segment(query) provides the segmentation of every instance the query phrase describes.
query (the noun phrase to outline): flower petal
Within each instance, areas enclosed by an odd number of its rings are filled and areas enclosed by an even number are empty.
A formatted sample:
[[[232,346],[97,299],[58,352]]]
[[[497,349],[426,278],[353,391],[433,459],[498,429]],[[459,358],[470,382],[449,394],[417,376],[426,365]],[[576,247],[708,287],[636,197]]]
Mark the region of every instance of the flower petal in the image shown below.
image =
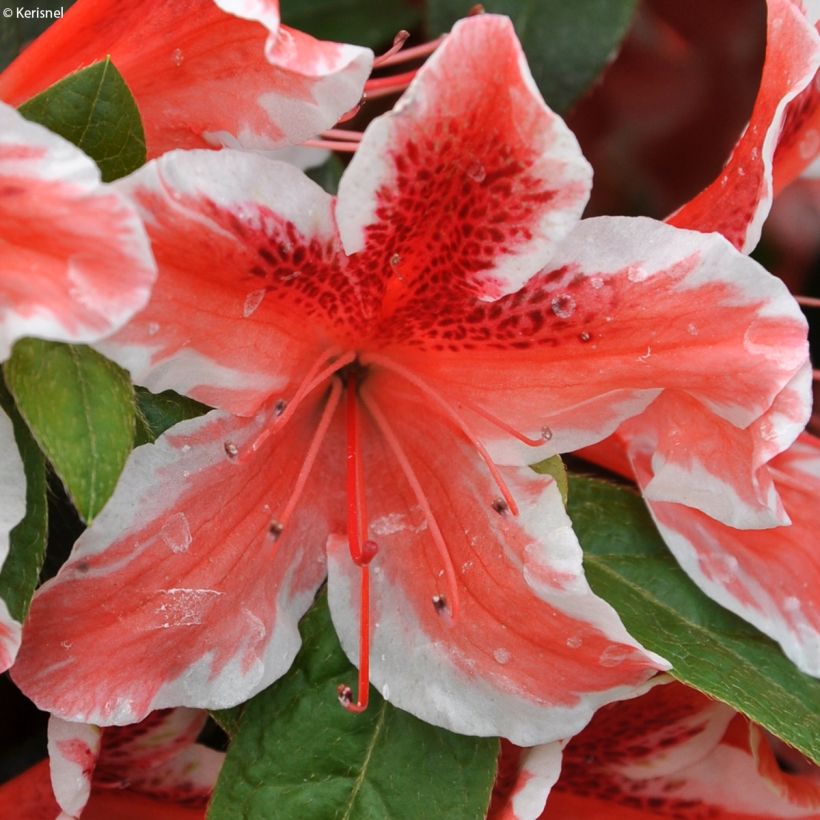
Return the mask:
[[[549,793],[560,775],[562,754],[566,742],[558,741],[525,749],[518,748],[502,740],[498,774],[488,815],[486,820],[538,820],[544,810]],[[507,775],[502,783],[503,772]]]
[[[284,59],[276,45],[280,37],[290,43],[294,33],[278,27],[278,3],[221,0],[222,11],[212,0],[139,0],[126,4],[109,0],[81,0],[16,59],[0,76],[0,98],[17,106],[71,72],[110,55],[137,100],[144,123],[149,156],[156,156],[174,148],[210,147],[226,145],[268,149],[303,141],[328,127],[358,102],[373,59],[369,49],[311,40],[301,60]]]
[[[62,810],[68,817],[75,818],[79,817],[87,803],[91,792],[92,780],[99,756],[102,732],[100,728],[89,724],[68,722],[51,716],[48,726],[48,746],[52,786],[54,794]]]
[[[15,340],[27,335],[69,342],[91,342],[119,327],[146,303],[156,269],[145,232],[133,206],[112,187],[101,183],[97,165],[75,146],[39,125],[29,122],[8,106],[0,103],[0,246],[3,258],[3,302],[0,306],[0,360],[6,359]]]
[[[549,267],[518,292],[490,304],[443,304],[395,316],[391,328],[393,343],[386,351],[396,361],[420,374],[442,395],[466,408],[494,458],[501,463],[530,463],[554,453],[574,450],[606,437],[625,419],[640,413],[664,388],[682,391],[731,424],[743,429],[763,415],[783,388],[807,362],[806,321],[782,282],[733,249],[722,237],[681,230],[644,218],[601,217],[582,221],[559,246]],[[481,416],[489,414],[543,445],[532,450]]]
[[[226,152],[173,152],[151,162],[119,185],[140,204],[161,270],[149,304],[125,329],[99,348],[130,371],[135,381],[157,392],[170,388],[232,413],[251,414],[274,392],[295,387],[317,357],[329,346],[327,329],[354,325],[361,310],[355,284],[347,278],[331,211],[331,198],[294,167],[246,153]]]
[[[771,473],[775,487],[792,522],[790,526],[758,531],[732,529],[690,507],[649,499],[649,507],[665,541],[682,567],[710,597],[751,623],[778,642],[787,656],[806,674],[820,676],[820,567],[818,556],[818,532],[820,528],[816,501],[820,488],[820,442],[806,434],[785,454],[772,462]],[[644,455],[635,455],[633,462],[639,484],[646,486],[652,475],[651,461]]]
[[[0,462],[3,466],[0,472],[0,570],[9,554],[9,538],[10,532],[24,516],[26,511],[26,481],[23,464],[16,445],[12,423],[8,416],[0,408]],[[21,634],[21,625],[12,617],[4,600],[0,597],[0,673],[11,666],[19,646]]]
[[[777,161],[785,171],[785,164],[794,164],[788,154],[809,151],[816,155],[818,146],[817,130],[811,138],[807,121],[818,112],[820,97],[815,88],[798,102],[794,99],[811,84],[820,63],[820,39],[795,0],[768,0],[767,48],[760,88],[749,124],[720,175],[712,184],[669,217],[668,221],[675,226],[709,232],[718,230],[741,251],[748,252],[758,243],[762,225],[768,215],[773,195],[773,160],[780,139],[784,142]],[[813,158],[810,154],[802,158],[803,167]],[[784,119],[789,128],[783,132]]]
[[[456,608],[443,559],[431,534],[433,525],[412,493],[392,446],[372,419],[363,430],[364,462],[371,535],[381,548],[372,563],[371,644],[372,680],[396,705],[427,721],[465,734],[505,736],[521,746],[548,742],[578,731],[602,703],[629,696],[665,662],[644,650],[628,635],[614,610],[591,592],[582,572],[581,552],[554,480],[525,468],[504,469],[503,476],[521,509],[518,518],[495,509],[492,502],[499,492],[476,453],[422,398],[407,392],[393,377],[373,372],[364,385],[366,404],[377,396],[389,410],[390,421],[438,522],[454,573],[459,602]],[[345,539],[335,536],[328,547],[329,605],[343,647],[355,663],[358,656],[359,614],[359,569],[349,558]],[[459,610],[453,619],[445,609]]]
[[[340,525],[331,510],[338,499],[322,483],[335,475],[328,466],[317,467],[283,536],[269,530],[290,496],[319,412],[317,398],[289,423],[284,434],[272,435],[253,453],[263,419],[239,420],[217,412],[175,426],[154,444],[138,448],[128,462],[115,494],[92,526],[81,537],[60,573],[37,592],[26,626],[23,645],[12,675],[29,697],[45,709],[65,719],[105,725],[135,722],[153,709],[181,705],[218,709],[246,700],[286,671],[299,646],[298,620],[310,604],[325,572],[322,550],[327,533]],[[226,441],[247,455],[231,460],[226,455]]]
[[[418,294],[434,301],[437,293],[469,293],[490,300],[515,290],[544,264],[556,243],[578,219],[588,196],[591,172],[571,132],[543,101],[533,81],[509,18],[483,14],[460,22],[422,69],[394,110],[372,122],[340,184],[337,216],[344,245],[349,254],[365,249],[376,286],[384,292],[384,312]]]

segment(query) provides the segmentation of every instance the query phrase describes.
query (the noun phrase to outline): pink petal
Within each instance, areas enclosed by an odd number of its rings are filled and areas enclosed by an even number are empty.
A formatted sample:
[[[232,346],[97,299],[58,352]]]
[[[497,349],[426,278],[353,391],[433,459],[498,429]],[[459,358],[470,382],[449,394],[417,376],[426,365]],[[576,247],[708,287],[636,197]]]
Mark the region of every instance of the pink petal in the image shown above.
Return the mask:
[[[318,355],[332,345],[331,330],[343,337],[347,328],[363,321],[356,286],[345,274],[345,259],[337,238],[329,196],[295,168],[251,154],[224,152],[174,152],[150,163],[120,184],[140,205],[161,271],[148,306],[120,333],[101,347],[104,353],[129,369],[135,381],[157,392],[170,388],[234,413],[251,414],[270,396],[291,387],[291,394]]]
[[[524,749],[513,746],[502,739],[502,754],[499,763],[499,771],[487,820],[537,820],[544,810],[549,793],[560,775],[562,752],[566,742],[560,741]],[[506,781],[501,785],[502,772],[506,773],[511,766],[514,770],[507,775]]]
[[[383,291],[385,314],[418,295],[430,300],[445,292],[468,293],[490,300],[515,290],[543,265],[557,242],[577,220],[588,196],[591,173],[573,135],[543,101],[533,81],[509,18],[483,14],[460,22],[427,63],[393,111],[372,122],[341,183],[337,215],[344,246],[349,253],[365,250],[376,287]]]
[[[806,674],[820,676],[820,563],[817,540],[820,529],[816,500],[820,491],[820,442],[806,434],[787,453],[773,461],[770,468],[775,488],[792,523],[788,526],[759,531],[732,529],[694,509],[678,504],[649,500],[650,509],[666,542],[683,568],[710,597],[751,623],[778,642],[787,656]],[[652,474],[649,458],[636,455],[633,459],[639,484],[646,485]]]
[[[0,103],[0,247],[3,259],[3,305],[0,314],[0,360],[7,359],[12,343],[25,335],[72,342],[92,342],[117,328],[146,303],[156,270],[144,229],[132,205],[117,190],[100,182],[99,170],[92,160],[73,145],[39,125],[31,123],[9,107]]]
[[[179,705],[219,708],[243,702],[286,671],[299,646],[298,620],[310,604],[325,572],[322,548],[328,532],[340,526],[331,508],[338,500],[323,484],[336,476],[327,466],[318,464],[284,536],[273,538],[269,530],[291,493],[317,419],[317,407],[307,406],[289,423],[284,434],[270,436],[255,452],[251,449],[266,419],[240,420],[216,412],[179,425],[155,443],[135,450],[106,509],[78,541],[68,562],[35,596],[13,675],[19,686],[41,707],[65,719],[105,725],[135,722],[153,709]],[[231,460],[226,454],[226,442],[247,455]]]
[[[811,83],[820,64],[820,40],[795,0],[768,0],[767,51],[760,88],[749,124],[720,175],[711,185],[667,219],[672,225],[708,232],[718,230],[741,251],[748,252],[758,243],[762,225],[769,211],[773,194],[773,160],[780,138],[784,142],[776,161],[782,166],[780,185],[784,184],[783,172],[787,163],[793,166],[789,174],[795,175],[794,152],[817,154],[818,138],[816,127],[812,139],[810,119],[817,113],[818,91],[810,91],[798,102],[794,100]],[[801,158],[803,168],[814,156],[808,155]],[[789,128],[782,133],[784,119]]]
[[[310,40],[300,61],[280,57],[280,39],[289,44],[294,33],[278,27],[278,3],[220,0],[221,11],[212,0],[139,0],[124,5],[113,0],[81,0],[31,45],[0,75],[0,97],[16,106],[71,72],[110,55],[137,100],[144,123],[149,156],[157,156],[172,148],[212,147],[224,144],[249,148],[273,148],[302,141],[329,127],[358,102],[373,59],[369,49]]]
[[[591,592],[582,572],[581,552],[554,481],[524,468],[503,469],[503,476],[521,509],[520,517],[497,512],[492,505],[499,492],[476,453],[429,404],[404,392],[391,376],[372,373],[363,388],[385,408],[440,527],[455,573],[459,612],[454,619],[446,611],[455,606],[442,557],[431,535],[433,524],[425,517],[382,433],[367,419],[363,459],[371,535],[381,549],[371,565],[372,681],[391,702],[427,721],[465,734],[506,736],[520,745],[548,742],[580,730],[599,705],[631,694],[665,662],[644,650],[628,635],[614,610]],[[329,599],[332,616],[345,651],[356,663],[359,631],[359,571],[349,558],[345,539],[337,535],[328,546]]]
[[[742,820],[815,816],[796,801],[775,795],[766,779],[760,776],[750,751],[744,721],[729,708],[675,682],[655,688],[640,698],[608,706],[598,712],[589,726],[565,748],[562,774],[548,801],[544,819],[605,817],[617,820],[639,820],[644,817],[717,818],[724,820]]]
[[[2,467],[0,474],[0,570],[9,554],[9,533],[24,516],[26,511],[26,480],[22,461],[18,452],[11,421],[0,408],[0,463]],[[12,617],[4,600],[0,597],[0,673],[9,668],[13,662],[20,643],[21,625]]]
[[[89,798],[91,791],[92,779],[99,755],[102,732],[98,727],[83,723],[72,723],[51,717],[48,726],[48,746],[52,786],[56,799],[66,816],[72,818],[79,817]]]
[[[431,386],[464,410],[499,463],[531,463],[546,455],[573,450],[605,438],[625,419],[640,413],[664,388],[681,391],[730,424],[744,429],[766,413],[779,393],[807,363],[806,321],[783,284],[718,236],[680,230],[643,218],[604,217],[582,221],[559,246],[549,267],[518,292],[489,305],[478,302],[415,306],[395,315],[386,331],[393,344],[385,349],[393,359],[422,374]],[[491,415],[543,445],[533,449],[515,441],[496,424],[487,422],[481,413]]]

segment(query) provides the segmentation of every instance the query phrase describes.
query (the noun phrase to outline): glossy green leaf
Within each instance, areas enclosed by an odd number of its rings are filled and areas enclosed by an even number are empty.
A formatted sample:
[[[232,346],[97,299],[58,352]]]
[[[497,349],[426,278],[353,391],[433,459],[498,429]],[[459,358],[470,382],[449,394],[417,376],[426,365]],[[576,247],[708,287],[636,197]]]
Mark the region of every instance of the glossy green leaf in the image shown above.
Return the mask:
[[[11,531],[9,553],[0,571],[0,597],[6,604],[12,617],[22,624],[27,613],[31,599],[37,584],[44,557],[48,533],[48,513],[46,491],[46,470],[43,456],[14,405],[13,400],[4,383],[0,377],[0,406],[11,419],[14,429],[14,435],[24,468],[26,480],[26,515]]]
[[[5,368],[6,382],[27,425],[63,483],[78,512],[89,523],[102,508],[112,493],[133,445],[135,425],[135,408],[133,388],[126,372],[90,348],[25,338],[17,343]]]
[[[336,687],[343,683],[355,684],[356,673],[338,645],[324,594],[302,622],[303,647],[288,675],[246,704],[223,766],[208,815],[211,820],[266,820],[272,816],[310,820],[415,820],[432,817],[454,820],[479,820],[485,816],[496,771],[498,740],[464,737],[427,724],[388,704],[371,688],[370,707],[361,715],[348,714],[337,702]]]
[[[482,4],[486,11],[508,15],[513,21],[534,78],[548,104],[557,111],[564,112],[587,91],[616,53],[630,23],[636,0],[524,0],[486,0]],[[475,4],[472,0],[426,0],[429,30],[433,35],[448,31],[456,20],[466,15]]]
[[[72,142],[97,162],[104,182],[128,175],[145,163],[146,153],[143,127],[135,101],[123,79],[109,58],[66,77],[19,107],[20,113],[30,120],[41,124]]]
[[[202,415],[210,410],[208,406],[170,390],[155,394],[142,387],[135,388],[137,404],[137,425],[134,446],[153,442],[168,429],[179,422]]]
[[[680,680],[728,704],[820,763],[820,681],[802,674],[769,638],[704,595],[679,567],[664,544],[642,500],[633,491],[598,480],[571,477],[568,509],[584,551],[584,568],[592,589],[616,608],[629,632],[648,648],[667,658],[673,665],[672,674]]]
[[[410,0],[299,0],[299,2],[282,4],[283,19],[286,24],[321,39],[350,43],[376,48],[390,43],[397,32],[402,29],[412,29],[418,25],[421,15],[418,4]]]

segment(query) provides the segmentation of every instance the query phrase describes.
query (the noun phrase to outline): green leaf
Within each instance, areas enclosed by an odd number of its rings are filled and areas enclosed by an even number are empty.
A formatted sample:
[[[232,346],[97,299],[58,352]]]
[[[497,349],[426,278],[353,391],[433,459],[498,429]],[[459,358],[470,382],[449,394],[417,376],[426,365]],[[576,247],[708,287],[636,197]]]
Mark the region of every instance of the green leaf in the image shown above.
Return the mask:
[[[630,490],[597,480],[571,477],[569,512],[584,550],[584,568],[592,589],[616,608],[629,632],[649,649],[659,653],[673,664],[672,674],[681,681],[727,703],[813,759],[820,762],[820,681],[803,674],[784,656],[776,644],[753,627],[712,601],[684,574],[664,544],[642,500]]]
[[[474,820],[485,817],[496,772],[498,740],[460,736],[425,723],[385,702],[371,687],[370,706],[361,716],[348,713],[337,702],[336,687],[343,683],[355,684],[356,672],[340,648],[328,612],[324,594],[302,622],[303,647],[288,675],[246,704],[219,778],[209,813],[210,820],[264,820],[273,816],[309,820],[416,820],[427,817]]]
[[[0,573],[0,597],[7,605],[11,616],[21,624],[24,620],[39,577],[44,558],[48,532],[47,488],[45,462],[41,453],[17,410],[4,382],[0,378],[0,405],[10,418],[13,424],[15,438],[23,463],[26,480],[26,515],[10,532],[10,550]]]
[[[553,456],[530,466],[535,472],[552,476],[556,480],[563,502],[567,505],[569,488],[567,471],[563,461],[560,455]]]
[[[338,187],[345,167],[341,160],[334,154],[331,154],[325,162],[320,165],[306,171],[307,176],[322,187],[328,193],[335,196],[338,191]]]
[[[109,181],[127,175],[143,165],[146,159],[144,131],[136,103],[122,77],[109,58],[66,77],[19,107],[20,113],[28,119],[43,125],[67,139],[88,154],[99,166],[103,181]]]
[[[482,4],[486,11],[508,15],[513,21],[534,78],[548,104],[557,111],[564,112],[586,92],[614,56],[629,26],[637,0],[577,0],[571,3],[564,0],[486,0]],[[448,31],[456,20],[466,15],[474,4],[472,0],[426,0],[429,30],[433,35]]]
[[[112,493],[133,444],[135,424],[135,408],[133,388],[126,372],[90,348],[33,339],[18,341],[5,367],[6,382],[26,423],[64,485],[81,517],[89,523],[102,508]]]
[[[137,404],[137,425],[134,446],[153,442],[168,429],[179,422],[202,415],[210,410],[208,406],[170,390],[155,395],[143,387],[135,388]]]
[[[288,25],[321,39],[358,44],[374,48],[390,43],[397,32],[402,29],[413,29],[418,25],[421,16],[420,9],[410,0],[301,0],[297,3],[283,4],[283,19]]]

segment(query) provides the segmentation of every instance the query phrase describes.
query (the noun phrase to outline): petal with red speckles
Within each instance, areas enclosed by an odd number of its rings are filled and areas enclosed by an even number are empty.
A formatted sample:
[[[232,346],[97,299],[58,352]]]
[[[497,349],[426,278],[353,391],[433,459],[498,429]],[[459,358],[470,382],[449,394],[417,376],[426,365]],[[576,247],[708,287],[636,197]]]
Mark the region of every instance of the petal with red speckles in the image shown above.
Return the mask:
[[[518,292],[492,303],[440,304],[435,309],[407,311],[392,318],[389,330],[394,340],[384,354],[421,374],[431,387],[463,410],[499,463],[531,463],[543,457],[589,445],[612,433],[622,421],[638,414],[663,390],[678,390],[730,424],[743,429],[766,413],[780,392],[806,364],[806,321],[782,282],[733,249],[722,237],[677,229],[649,219],[604,217],[582,221],[559,246],[549,267]],[[489,415],[531,438],[537,447],[527,447],[486,419]],[[773,426],[785,422],[778,416],[771,417]]]
[[[367,253],[372,276],[384,293],[382,299],[385,314],[419,296],[433,301],[437,294],[453,292],[491,300],[516,289],[543,265],[557,242],[579,218],[589,193],[591,172],[571,132],[545,104],[534,84],[509,18],[485,15],[457,23],[393,110],[371,123],[340,185],[337,217],[346,251]]]
[[[246,700],[285,672],[299,647],[298,623],[326,573],[322,550],[328,532],[340,526],[333,513],[337,498],[324,484],[334,477],[332,465],[318,465],[284,533],[272,529],[290,496],[322,406],[320,394],[279,433],[252,450],[266,416],[244,421],[216,412],[176,426],[157,441],[135,450],[107,507],[78,541],[62,571],[35,594],[13,678],[37,705],[65,719],[105,725],[135,722],[155,708],[180,705],[219,709]],[[236,448],[234,460],[226,454],[226,441]]]
[[[26,511],[26,482],[23,464],[18,451],[11,422],[7,415],[0,408],[0,463],[3,467],[0,471],[0,570],[9,554],[9,538],[10,532],[24,516]],[[12,617],[4,600],[0,597],[0,673],[10,667],[16,655],[21,636],[21,625]]]
[[[329,332],[336,329],[339,336],[362,322],[358,284],[347,277],[333,219],[331,198],[295,168],[251,154],[224,152],[174,152],[148,164],[119,185],[139,203],[161,272],[147,307],[122,331],[99,348],[130,371],[135,381],[157,392],[170,388],[232,413],[251,414],[273,394],[293,389],[319,355],[335,346]]]
[[[820,441],[804,434],[787,452],[772,461],[767,469],[792,525],[763,530],[738,530],[724,525],[697,510],[683,505],[648,498],[650,510],[666,542],[683,568],[710,597],[737,614],[777,641],[791,660],[808,675],[820,676],[820,561],[818,557],[818,533],[817,498],[820,491]],[[637,452],[631,457],[639,484],[651,487],[652,462],[648,454]],[[692,420],[704,436],[708,433],[708,421],[694,416]]]
[[[811,162],[820,148],[820,94],[813,80],[820,64],[820,38],[795,0],[768,0],[767,48],[761,83],[750,121],[718,179],[667,219],[672,225],[708,232],[718,230],[741,251],[748,252],[758,243],[762,225],[768,215],[775,187],[783,187]]]
[[[553,478],[537,475],[525,467],[504,469],[502,475],[520,509],[519,517],[497,506],[499,491],[473,448],[420,396],[390,374],[372,373],[362,387],[364,399],[363,460],[371,536],[381,548],[371,565],[371,678],[391,702],[428,722],[466,734],[507,737],[523,746],[547,742],[581,730],[599,705],[628,696],[666,663],[641,648],[627,633],[614,610],[591,592],[582,571],[581,552]],[[343,647],[354,662],[358,659],[359,613],[359,569],[348,556],[346,539],[336,535],[328,545],[329,607]],[[378,413],[382,407],[429,504],[432,520],[413,491]],[[448,567],[432,535],[437,521],[453,571],[453,584],[448,583]]]
[[[359,101],[373,61],[370,49],[318,41],[279,25],[278,2],[225,0],[138,0],[125,4],[109,0],[80,0],[16,59],[0,76],[0,98],[17,106],[73,71],[109,56],[134,94],[143,119],[149,156],[157,156],[173,148],[216,147],[272,148],[298,143],[326,129]],[[293,55],[292,43],[300,44]]]
[[[48,746],[52,786],[55,797],[65,815],[71,818],[79,817],[90,796],[93,777],[100,751],[102,731],[99,727],[84,723],[72,723],[51,717],[48,726]]]
[[[101,183],[99,171],[94,162],[72,144],[0,103],[0,249],[3,261],[3,286],[0,304],[0,360],[6,359],[14,342],[25,335],[70,342],[92,342],[118,328],[146,303],[156,271],[148,240],[134,206],[112,186]]]

